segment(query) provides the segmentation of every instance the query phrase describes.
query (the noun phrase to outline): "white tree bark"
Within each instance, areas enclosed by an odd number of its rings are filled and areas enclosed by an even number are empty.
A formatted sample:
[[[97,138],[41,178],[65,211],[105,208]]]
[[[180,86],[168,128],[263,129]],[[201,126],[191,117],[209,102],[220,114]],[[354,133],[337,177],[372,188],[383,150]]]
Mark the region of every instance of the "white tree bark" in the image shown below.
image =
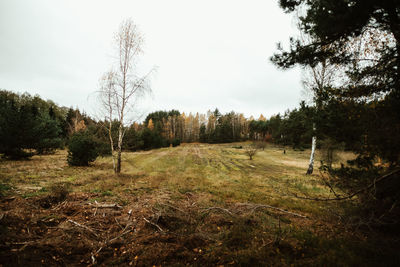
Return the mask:
[[[309,166],[306,174],[309,175],[311,175],[313,173],[314,163],[315,154],[317,138],[315,134],[316,129],[315,122],[313,125],[313,130],[314,134],[312,138],[312,145],[310,159]]]
[[[141,34],[132,20],[129,19],[122,22],[119,30],[115,36],[115,41],[117,45],[118,57],[117,55],[118,63],[114,70],[105,75],[106,82],[100,93],[101,102],[104,108],[107,112],[108,131],[109,135],[111,149],[113,157],[113,166],[115,173],[121,173],[121,163],[122,147],[126,124],[129,119],[129,114],[132,115],[135,103],[143,94],[150,91],[148,83],[148,79],[155,69],[150,70],[148,74],[142,77],[138,77],[135,72],[136,70],[137,57],[142,53],[142,48],[143,39]],[[112,128],[112,122],[116,120],[119,122],[118,129],[118,135],[117,140],[113,140],[111,128]],[[118,147],[114,151],[114,144]]]

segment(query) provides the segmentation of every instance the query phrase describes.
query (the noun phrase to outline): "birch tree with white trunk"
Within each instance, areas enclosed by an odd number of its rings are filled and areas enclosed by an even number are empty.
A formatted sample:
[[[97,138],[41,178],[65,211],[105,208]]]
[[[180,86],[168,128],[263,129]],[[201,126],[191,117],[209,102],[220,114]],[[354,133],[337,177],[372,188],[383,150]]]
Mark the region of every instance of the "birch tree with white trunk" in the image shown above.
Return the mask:
[[[121,173],[121,165],[122,147],[126,126],[132,122],[138,101],[147,93],[151,91],[149,84],[150,75],[154,72],[154,68],[149,71],[145,76],[137,76],[137,64],[138,58],[143,52],[142,48],[143,42],[143,37],[138,28],[131,19],[126,19],[121,23],[118,31],[115,35],[115,41],[117,53],[116,58],[116,64],[112,70],[103,75],[101,82],[100,97],[103,110],[106,114],[106,119],[111,149],[113,157],[113,166],[115,173]],[[118,135],[115,141],[111,133],[112,122],[116,120],[118,123]]]
[[[303,72],[303,84],[306,90],[306,92],[310,92],[312,96],[312,101],[314,102],[316,109],[316,114],[320,110],[321,104],[320,96],[324,89],[332,85],[334,78],[337,73],[338,69],[335,65],[330,63],[326,60],[313,67],[310,67]],[[316,147],[317,143],[316,127],[317,127],[315,122],[313,122],[313,131],[311,152],[310,156],[309,165],[306,174],[309,175],[313,174]]]
[[[316,112],[318,113],[322,105],[321,95],[329,88],[342,86],[346,84],[355,86],[359,81],[355,81],[349,78],[346,73],[347,70],[345,66],[340,66],[329,61],[329,59],[325,59],[316,65],[305,68],[303,74],[303,83],[305,90],[306,88],[305,94],[311,94],[312,101],[316,107]],[[378,50],[385,42],[393,44],[393,39],[391,35],[388,35],[381,31],[372,28],[366,30],[362,35],[356,38],[345,47],[344,50],[351,51],[356,56],[353,60],[353,68],[358,69],[359,65],[366,66],[369,62],[379,60],[379,55]],[[306,174],[312,174],[317,140],[316,131],[317,126],[314,121],[313,126],[312,146],[308,170],[307,170]],[[302,34],[301,39],[304,44],[312,43],[312,37]],[[374,39],[382,40],[379,42],[373,42]],[[372,81],[361,81],[367,83]]]

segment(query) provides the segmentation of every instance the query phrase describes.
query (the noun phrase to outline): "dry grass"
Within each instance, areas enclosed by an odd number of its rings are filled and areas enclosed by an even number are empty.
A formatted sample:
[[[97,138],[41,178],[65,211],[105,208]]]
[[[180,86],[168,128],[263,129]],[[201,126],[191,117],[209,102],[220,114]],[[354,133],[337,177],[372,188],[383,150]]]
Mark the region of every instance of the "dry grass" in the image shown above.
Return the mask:
[[[0,175],[2,183],[12,186],[17,194],[28,196],[45,193],[53,184],[62,182],[70,184],[74,192],[97,193],[105,197],[113,197],[117,200],[123,199],[125,194],[139,195],[150,192],[167,191],[176,197],[186,193],[207,195],[203,205],[214,203],[227,203],[246,202],[273,205],[303,213],[311,217],[320,212],[325,212],[319,206],[309,202],[293,198],[291,193],[316,194],[323,196],[330,196],[329,189],[325,187],[318,174],[306,176],[305,172],[308,164],[309,151],[294,151],[288,150],[285,155],[280,147],[269,146],[263,151],[259,151],[254,159],[250,160],[243,149],[237,149],[232,145],[187,144],[174,148],[165,148],[149,151],[123,154],[122,171],[121,175],[117,176],[113,173],[110,158],[98,158],[91,167],[69,167],[66,162],[66,151],[58,151],[55,155],[43,156],[34,156],[30,161],[0,161]],[[343,153],[342,156],[350,157],[350,155]]]
[[[347,243],[361,240],[344,231],[331,210],[339,212],[342,207],[336,203],[318,203],[295,198],[292,193],[330,197],[331,193],[324,185],[318,172],[310,176],[305,175],[308,164],[309,151],[298,151],[286,150],[286,155],[280,147],[268,146],[250,161],[244,150],[236,148],[243,144],[210,145],[204,144],[185,144],[175,148],[164,148],[145,152],[123,153],[122,173],[118,176],[113,173],[110,158],[99,158],[89,167],[69,167],[66,163],[66,151],[60,151],[50,156],[35,156],[29,161],[0,161],[0,183],[6,196],[20,196],[29,200],[49,195],[55,184],[66,183],[73,194],[84,194],[86,203],[100,202],[117,203],[124,207],[124,212],[132,210],[168,232],[161,237],[157,228],[137,217],[143,224],[130,244],[141,248],[144,260],[140,265],[165,264],[180,265],[258,265],[262,264],[281,265],[308,265],[319,264],[330,265],[334,263],[356,265],[366,263]],[[259,207],[268,205],[306,216],[306,219],[289,215],[275,210]],[[340,153],[344,160],[354,156],[350,153]],[[133,220],[125,216],[118,214],[118,220]],[[106,257],[102,261],[107,264],[116,264]],[[158,253],[159,260],[154,261],[154,253]],[[131,258],[138,256],[136,248]],[[186,254],[173,254],[183,250]],[[149,247],[160,248],[157,252]],[[170,234],[174,240],[167,239]],[[136,261],[129,258],[129,263]]]

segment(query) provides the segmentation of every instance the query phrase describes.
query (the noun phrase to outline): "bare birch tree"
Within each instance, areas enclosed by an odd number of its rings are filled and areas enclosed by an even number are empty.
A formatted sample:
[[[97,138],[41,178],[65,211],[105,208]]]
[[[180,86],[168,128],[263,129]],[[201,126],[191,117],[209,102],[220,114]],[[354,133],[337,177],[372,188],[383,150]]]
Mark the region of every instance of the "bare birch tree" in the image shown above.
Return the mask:
[[[307,67],[303,73],[303,84],[307,92],[311,94],[312,100],[316,107],[317,114],[322,104],[320,99],[323,92],[326,92],[326,89],[330,87],[339,87],[346,84],[355,86],[359,83],[364,83],[369,84],[374,82],[373,80],[355,81],[348,77],[346,67],[335,64],[329,61],[329,59],[325,59],[325,60],[314,66]],[[353,68],[357,69],[359,65],[366,66],[372,61],[377,61],[379,58],[379,49],[384,46],[384,43],[391,43],[393,46],[393,39],[391,35],[374,28],[368,28],[361,35],[350,42],[343,49],[352,52],[355,56],[353,60]],[[314,121],[313,126],[312,148],[311,151],[309,166],[306,174],[312,174],[317,140],[316,131],[316,125]],[[313,41],[311,36],[302,35],[300,40],[305,44],[314,42]],[[370,40],[380,40],[375,42]]]
[[[121,173],[121,165],[122,145],[126,127],[124,126],[130,123],[137,102],[145,93],[150,92],[149,81],[149,76],[153,73],[154,69],[150,70],[145,76],[137,76],[136,71],[138,56],[142,53],[143,37],[136,26],[130,18],[122,22],[117,33],[115,35],[115,41],[117,52],[117,63],[113,71],[110,71],[103,75],[101,82],[100,97],[103,110],[105,115],[113,161],[113,166],[115,173]],[[118,137],[114,140],[111,132],[112,124],[115,119],[118,123]]]
[[[319,98],[324,89],[332,85],[334,79],[337,74],[338,68],[334,65],[327,61],[325,61],[315,66],[311,67],[304,71],[303,76],[303,84],[306,90],[312,93],[312,100],[315,105],[317,114],[319,112],[321,104]],[[315,154],[317,142],[316,127],[317,127],[315,121],[313,123],[313,129],[312,144],[309,165],[306,174],[309,175],[313,173]]]
[[[306,89],[306,93],[311,94],[312,101],[315,105],[317,114],[321,108],[320,98],[323,91],[334,83],[334,80],[340,76],[340,71],[337,65],[333,64],[328,60],[324,60],[324,61],[314,66],[307,67],[303,72],[303,76],[302,80],[305,91]],[[312,144],[309,165],[306,174],[309,175],[313,174],[315,154],[317,142],[316,127],[317,127],[315,121],[313,123],[313,129]],[[303,43],[311,43],[311,37],[302,36]]]

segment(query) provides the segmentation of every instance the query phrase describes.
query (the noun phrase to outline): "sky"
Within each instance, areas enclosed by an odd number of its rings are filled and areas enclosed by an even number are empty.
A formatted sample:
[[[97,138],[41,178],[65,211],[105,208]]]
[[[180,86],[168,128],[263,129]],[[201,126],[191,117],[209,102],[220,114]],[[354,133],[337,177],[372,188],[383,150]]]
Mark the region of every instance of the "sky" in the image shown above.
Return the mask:
[[[144,36],[144,54],[140,57],[139,74],[156,67],[157,71],[151,81],[152,94],[141,100],[141,114],[159,110],[177,109],[182,112],[204,113],[217,107],[222,113],[233,111],[257,118],[261,114],[267,117],[297,106],[302,97],[301,73],[299,69],[279,70],[268,60],[274,54],[278,42],[286,43],[297,31],[293,18],[279,8],[277,0],[142,0],[115,0],[111,1],[87,0],[0,0],[0,88],[20,93],[27,92],[33,95],[37,94],[46,99],[50,99],[62,106],[77,107],[89,114],[95,114],[98,107],[94,95],[99,86],[99,79],[104,72],[108,71],[115,60],[116,51],[113,44],[113,37],[123,19],[131,18]]]

